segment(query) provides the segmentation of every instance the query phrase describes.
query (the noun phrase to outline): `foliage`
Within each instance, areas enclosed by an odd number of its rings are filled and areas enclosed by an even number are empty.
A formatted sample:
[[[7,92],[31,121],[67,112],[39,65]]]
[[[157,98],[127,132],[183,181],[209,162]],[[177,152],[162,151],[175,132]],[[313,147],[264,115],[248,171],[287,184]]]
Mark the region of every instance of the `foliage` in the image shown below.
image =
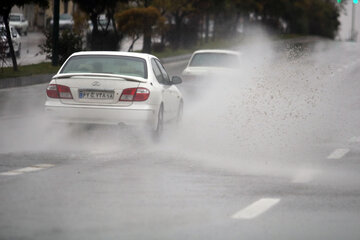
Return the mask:
[[[99,31],[91,33],[87,33],[86,37],[87,41],[87,45],[86,49],[92,50],[95,51],[117,51],[118,49],[118,45],[120,37],[116,32],[114,32],[103,30],[99,30]]]
[[[147,31],[156,25],[160,26],[164,25],[162,23],[165,21],[163,17],[161,17],[159,10],[154,7],[148,7],[144,8],[131,8],[119,13],[115,17],[121,32],[130,36],[134,40],[129,49],[130,52],[134,43],[139,38],[141,34],[147,34]]]
[[[89,17],[93,25],[93,32],[99,31],[98,26],[98,19],[99,15],[103,13],[108,9],[114,9],[118,0],[106,0],[102,1],[94,0],[74,0],[74,3],[77,3],[80,9],[89,15]]]
[[[191,14],[195,12],[196,2],[199,1],[187,0],[154,0],[154,5],[164,14],[162,15],[168,14],[168,22],[174,22],[168,29],[167,39],[171,45],[175,49],[181,47],[182,43],[187,42],[188,39],[184,39],[185,35],[184,30],[189,33],[188,29],[184,28],[184,23],[187,17],[190,17]],[[193,20],[192,25],[197,29],[192,29],[191,33],[197,34],[198,30],[198,22]],[[194,20],[194,18],[191,19]]]
[[[118,33],[115,25],[114,16],[117,4],[126,2],[127,4],[128,0],[105,0],[101,1],[95,0],[73,0],[74,3],[78,4],[79,8],[88,15],[92,23],[93,27],[91,35],[87,38],[91,40],[89,44],[92,50],[106,49],[106,45],[103,44],[106,39],[109,39],[109,31],[104,31],[99,28],[98,20],[100,15],[101,14],[105,13],[107,18],[113,23],[114,34],[110,34],[111,40],[116,42],[112,44],[112,46],[107,50],[111,50],[113,45],[117,45],[121,38],[122,37]]]
[[[0,75],[0,82],[2,78],[11,78],[27,76],[45,74],[53,74],[57,72],[59,70],[60,66],[54,66],[50,63],[49,62],[45,62],[45,63],[34,64],[30,65],[24,65],[19,68],[19,71],[13,71],[11,67],[5,67],[0,70],[1,74]]]
[[[3,66],[6,65],[6,42],[1,40],[0,38],[0,68],[1,68],[5,67]]]
[[[288,22],[290,26],[290,33],[306,34],[319,35],[324,36],[330,38],[334,38],[340,23],[338,19],[339,15],[339,6],[336,6],[334,2],[330,1],[314,0],[316,1],[306,0],[296,0],[295,4],[288,4],[288,10],[284,17]]]
[[[59,62],[60,64],[64,63],[67,58],[73,53],[75,52],[82,51],[83,49],[83,44],[82,37],[79,33],[73,32],[69,30],[65,30],[60,33],[59,38],[58,46]],[[52,31],[50,30],[45,30],[44,35],[45,33],[45,42],[39,46],[44,53],[46,53],[46,57],[50,59],[52,58],[52,48],[53,44],[52,37]]]
[[[73,13],[74,24],[73,29],[75,32],[80,34],[88,29],[89,25],[87,21],[87,16],[83,12],[77,11]]]
[[[19,7],[21,7],[25,5],[25,4],[29,4],[32,3],[37,4],[44,8],[48,6],[48,0],[10,0],[8,1],[4,0],[0,2],[0,16],[2,16],[5,24],[7,39],[13,64],[13,67],[14,71],[17,71],[17,63],[11,37],[10,38],[9,19],[9,15],[11,10],[15,5]]]

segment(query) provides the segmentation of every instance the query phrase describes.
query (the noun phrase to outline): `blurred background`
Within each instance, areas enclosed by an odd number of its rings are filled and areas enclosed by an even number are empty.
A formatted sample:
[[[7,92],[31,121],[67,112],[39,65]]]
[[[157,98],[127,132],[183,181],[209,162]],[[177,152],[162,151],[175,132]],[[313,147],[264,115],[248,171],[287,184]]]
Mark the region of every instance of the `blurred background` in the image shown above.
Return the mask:
[[[54,4],[59,4],[59,43],[58,50],[60,64],[73,52],[81,50],[114,50],[150,52],[161,57],[186,53],[189,49],[225,47],[240,42],[247,35],[251,34],[249,30],[256,25],[260,25],[274,38],[283,39],[309,35],[344,41],[358,41],[360,9],[352,0],[298,0],[294,1],[286,0],[177,0],[140,0],[136,1],[120,0],[103,1],[61,0],[50,1],[44,0],[36,1],[14,1],[0,3],[4,6],[0,15],[9,14],[10,24],[17,24],[14,19],[16,14],[23,16],[23,25],[26,24],[26,30],[16,27],[22,38],[23,46],[31,45],[24,54],[18,54],[24,57],[31,51],[32,60],[18,60],[22,64],[37,62],[52,58]],[[9,66],[13,63],[9,60],[2,65]],[[33,34],[28,38],[24,36],[28,31]]]

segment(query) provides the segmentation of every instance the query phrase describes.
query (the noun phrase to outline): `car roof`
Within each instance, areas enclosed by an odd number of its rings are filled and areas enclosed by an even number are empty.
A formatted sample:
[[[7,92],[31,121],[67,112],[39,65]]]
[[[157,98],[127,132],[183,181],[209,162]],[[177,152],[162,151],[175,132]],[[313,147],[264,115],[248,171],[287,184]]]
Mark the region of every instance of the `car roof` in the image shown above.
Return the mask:
[[[82,52],[77,52],[71,55],[72,56],[77,56],[96,55],[105,55],[122,56],[137,57],[146,59],[155,58],[157,58],[154,56],[149,54],[143,53],[128,52],[118,51],[80,51]]]
[[[24,14],[20,13],[11,13],[8,15],[18,15],[22,16]]]
[[[221,49],[201,49],[203,50],[198,50],[193,53],[193,54],[202,53],[220,53],[229,54],[240,55],[240,53],[236,51]]]

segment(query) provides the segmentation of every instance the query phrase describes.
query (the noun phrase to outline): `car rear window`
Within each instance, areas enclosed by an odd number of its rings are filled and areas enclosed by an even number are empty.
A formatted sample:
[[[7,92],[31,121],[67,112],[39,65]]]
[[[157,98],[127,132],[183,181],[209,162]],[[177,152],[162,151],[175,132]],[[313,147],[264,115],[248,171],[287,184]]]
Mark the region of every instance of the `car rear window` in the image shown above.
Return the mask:
[[[87,55],[83,56],[74,56],[69,59],[64,67],[62,68],[61,73],[99,73],[116,74],[132,76],[147,78],[147,71],[146,62],[144,59],[136,57],[120,56],[94,55]]]
[[[20,15],[10,15],[9,17],[10,21],[20,21]]]
[[[239,66],[239,58],[238,56],[234,54],[220,53],[198,53],[193,56],[193,57],[189,65],[189,66],[194,67],[223,67],[234,68]]]

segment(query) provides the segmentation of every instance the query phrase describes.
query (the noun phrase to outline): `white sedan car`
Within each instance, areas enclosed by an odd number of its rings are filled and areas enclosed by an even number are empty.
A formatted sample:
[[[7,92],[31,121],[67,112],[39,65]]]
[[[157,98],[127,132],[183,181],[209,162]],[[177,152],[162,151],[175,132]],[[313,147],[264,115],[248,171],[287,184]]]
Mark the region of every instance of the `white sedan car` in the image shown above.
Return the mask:
[[[181,119],[183,107],[183,99],[181,93],[175,85],[181,83],[181,78],[176,76],[171,79],[157,57],[148,54],[123,52],[102,51],[90,52],[77,52],[70,56],[52,79],[47,88],[47,99],[45,105],[46,112],[56,121],[63,121],[71,123],[108,124],[131,126],[146,126],[153,130],[156,136],[161,133],[164,121]]]
[[[21,38],[17,31],[15,27],[12,26],[8,26],[10,27],[10,34],[14,50],[17,57],[20,57],[21,49]],[[0,24],[0,36],[1,46],[2,44],[5,48],[5,53],[8,55],[10,55],[10,49],[8,45],[8,41],[7,41],[5,25],[4,24]]]
[[[186,68],[183,70],[182,75],[184,78],[184,80],[200,79],[204,77],[215,76],[219,75],[235,73],[240,66],[240,53],[235,51],[215,49],[210,50],[199,50],[194,52],[191,57]]]
[[[19,34],[22,35],[27,35],[28,29],[29,22],[28,24],[28,22],[23,15],[24,14],[18,13],[11,13],[9,16],[9,24],[15,27]]]

